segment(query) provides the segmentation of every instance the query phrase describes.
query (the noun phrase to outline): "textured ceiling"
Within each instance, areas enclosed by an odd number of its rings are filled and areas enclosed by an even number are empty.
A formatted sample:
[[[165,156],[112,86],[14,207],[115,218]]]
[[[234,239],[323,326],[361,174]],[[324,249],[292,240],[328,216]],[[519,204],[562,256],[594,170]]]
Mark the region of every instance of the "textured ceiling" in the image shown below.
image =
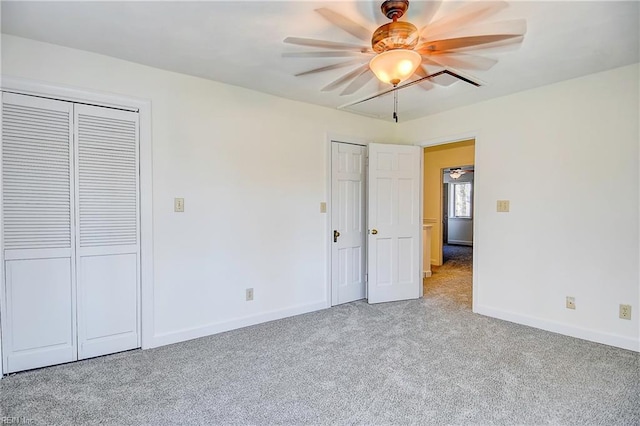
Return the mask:
[[[336,108],[378,92],[378,84],[373,80],[353,95],[339,97],[340,91],[322,93],[320,89],[350,69],[345,68],[299,77],[293,75],[299,72],[339,62],[345,58],[284,58],[282,53],[315,50],[282,43],[284,37],[293,36],[357,43],[361,41],[327,21],[313,10],[323,7],[339,12],[372,31],[386,20],[379,11],[380,2],[350,1],[276,1],[124,2],[20,2],[2,1],[2,32],[28,38],[103,54],[159,68],[197,76],[304,102]],[[638,62],[640,54],[640,2],[512,1],[508,7],[482,22],[522,18],[527,19],[527,33],[522,44],[514,48],[474,51],[499,61],[490,70],[462,70],[485,84],[478,88],[459,81],[447,87],[437,86],[427,91],[416,86],[399,91],[399,117],[404,121],[515,92]],[[406,19],[422,27],[428,11],[438,8],[434,20],[451,14],[464,3],[444,0],[433,2],[412,1]],[[347,109],[353,112],[391,120],[393,97],[388,95]]]

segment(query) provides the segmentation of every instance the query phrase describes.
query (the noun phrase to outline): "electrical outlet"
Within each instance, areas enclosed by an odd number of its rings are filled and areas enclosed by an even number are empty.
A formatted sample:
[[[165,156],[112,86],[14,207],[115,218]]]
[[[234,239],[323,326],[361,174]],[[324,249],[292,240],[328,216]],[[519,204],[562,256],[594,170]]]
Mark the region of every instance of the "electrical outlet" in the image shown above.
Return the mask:
[[[175,198],[174,201],[174,211],[177,212],[184,212],[184,198]]]
[[[566,299],[566,308],[575,310],[576,309],[575,298],[573,297],[567,296]]]
[[[252,288],[247,288],[246,291],[246,301],[252,301],[254,298],[254,289]]]
[[[629,320],[631,319],[631,305],[621,304],[619,306],[619,318]]]

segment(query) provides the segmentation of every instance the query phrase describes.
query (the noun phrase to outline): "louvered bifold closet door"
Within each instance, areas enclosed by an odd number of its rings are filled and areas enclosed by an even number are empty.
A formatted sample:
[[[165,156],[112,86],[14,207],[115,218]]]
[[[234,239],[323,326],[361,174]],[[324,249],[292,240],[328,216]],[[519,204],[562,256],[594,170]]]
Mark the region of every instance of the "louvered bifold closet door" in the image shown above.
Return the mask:
[[[76,236],[78,297],[78,354],[80,359],[131,349],[139,347],[139,252],[138,137],[138,113],[83,105],[75,105],[75,116],[77,184],[77,204],[78,232]]]
[[[3,359],[5,372],[12,372],[77,360],[75,318],[75,293],[73,243],[74,237],[73,208],[74,198],[72,148],[72,103],[9,93],[2,93],[2,188],[3,240],[5,275],[2,303]]]

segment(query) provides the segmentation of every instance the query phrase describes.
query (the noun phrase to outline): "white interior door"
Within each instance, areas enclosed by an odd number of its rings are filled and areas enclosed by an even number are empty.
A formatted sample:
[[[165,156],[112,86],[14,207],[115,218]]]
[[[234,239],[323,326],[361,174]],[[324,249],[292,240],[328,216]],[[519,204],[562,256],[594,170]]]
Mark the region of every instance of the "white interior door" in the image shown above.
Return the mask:
[[[131,349],[139,347],[139,273],[140,255],[139,232],[138,113],[83,105],[74,105],[75,112],[77,183],[77,207],[78,229],[76,241],[78,297],[78,355],[80,359]]]
[[[421,147],[413,146],[377,144],[369,144],[369,154],[368,181],[369,185],[368,198],[368,303],[375,303],[416,298],[420,297],[421,277],[421,239],[420,200],[422,152]]]
[[[73,246],[74,231],[72,209],[74,201],[72,149],[72,104],[64,102],[8,93],[2,93],[2,170],[3,257],[5,270],[4,285],[2,295],[3,371],[7,373],[77,360],[75,317],[75,291]]]
[[[366,294],[365,271],[365,254],[366,250],[365,231],[365,169],[366,147],[346,143],[332,142],[332,160],[331,164],[332,186],[331,218],[332,228],[332,248],[331,252],[332,284],[332,304],[335,305],[365,298]]]

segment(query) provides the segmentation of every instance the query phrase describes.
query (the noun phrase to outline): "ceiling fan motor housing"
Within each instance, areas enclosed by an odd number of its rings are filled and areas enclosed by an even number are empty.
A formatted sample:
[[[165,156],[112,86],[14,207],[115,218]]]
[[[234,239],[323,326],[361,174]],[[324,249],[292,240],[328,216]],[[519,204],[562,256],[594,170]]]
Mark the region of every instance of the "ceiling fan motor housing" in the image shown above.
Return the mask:
[[[380,53],[394,49],[406,49],[413,50],[418,43],[419,39],[419,35],[417,27],[409,22],[401,21],[395,21],[383,25],[376,29],[372,37],[372,48],[376,53]]]
[[[395,20],[401,18],[405,14],[408,9],[409,5],[409,0],[387,0],[382,3],[381,8],[382,13],[389,19]]]

